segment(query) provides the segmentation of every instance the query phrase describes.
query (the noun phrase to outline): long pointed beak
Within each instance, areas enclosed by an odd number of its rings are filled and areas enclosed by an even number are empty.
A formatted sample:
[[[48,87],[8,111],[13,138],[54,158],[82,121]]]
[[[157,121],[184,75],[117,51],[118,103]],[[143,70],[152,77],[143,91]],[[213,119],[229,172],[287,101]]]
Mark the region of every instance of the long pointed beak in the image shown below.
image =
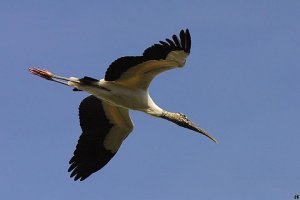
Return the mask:
[[[197,132],[202,134],[203,135],[207,137],[213,141],[218,144],[218,141],[211,135],[206,131],[203,129],[199,127],[190,120],[185,116],[185,119],[184,119],[182,124],[177,124],[181,126]]]
[[[162,115],[159,117],[161,117],[170,121],[180,126],[197,132],[202,134],[210,139],[216,143],[218,143],[218,141],[206,131],[205,130],[201,128],[196,125],[183,114],[181,113],[175,113],[171,112],[163,111]]]
[[[218,141],[211,135],[206,131],[203,129],[195,125],[193,122],[189,121],[188,122],[185,127],[186,128],[190,129],[191,130],[195,131],[202,134],[207,137],[213,141],[218,144]]]

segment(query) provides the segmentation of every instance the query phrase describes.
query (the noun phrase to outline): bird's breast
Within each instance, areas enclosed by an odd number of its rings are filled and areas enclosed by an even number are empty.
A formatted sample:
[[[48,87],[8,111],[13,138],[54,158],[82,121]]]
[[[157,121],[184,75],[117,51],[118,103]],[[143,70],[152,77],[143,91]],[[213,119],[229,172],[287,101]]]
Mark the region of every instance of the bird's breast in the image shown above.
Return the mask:
[[[123,107],[130,109],[137,110],[144,110],[148,108],[149,107],[148,102],[148,93],[141,90],[136,90],[125,88],[119,89],[121,88],[117,88],[117,89],[111,91],[112,96],[111,97],[110,99],[116,104]]]
[[[106,81],[100,81],[100,86],[106,88],[105,92],[100,88],[95,88],[91,91],[89,92],[98,98],[105,100],[115,105],[129,109],[136,110],[144,111],[148,109],[149,107],[149,102],[153,102],[152,101],[147,91],[141,89],[131,88],[124,86],[114,82]]]

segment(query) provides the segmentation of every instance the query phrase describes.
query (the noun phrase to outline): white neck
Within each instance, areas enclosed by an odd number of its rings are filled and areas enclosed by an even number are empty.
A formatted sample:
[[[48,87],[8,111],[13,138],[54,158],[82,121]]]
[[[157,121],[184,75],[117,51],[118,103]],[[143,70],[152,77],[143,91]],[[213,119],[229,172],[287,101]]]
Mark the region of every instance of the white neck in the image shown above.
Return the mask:
[[[145,111],[146,113],[156,117],[161,117],[164,111],[164,110],[154,103],[154,102],[150,96],[148,96],[148,107],[146,111]]]

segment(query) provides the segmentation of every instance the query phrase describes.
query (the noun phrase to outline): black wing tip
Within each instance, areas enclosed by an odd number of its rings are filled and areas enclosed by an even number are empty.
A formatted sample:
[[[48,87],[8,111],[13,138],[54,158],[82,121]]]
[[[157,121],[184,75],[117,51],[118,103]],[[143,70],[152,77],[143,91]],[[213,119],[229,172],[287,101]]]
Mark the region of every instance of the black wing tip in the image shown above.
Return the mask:
[[[77,156],[74,155],[70,160],[69,163],[68,173],[70,173],[70,178],[73,179],[75,180],[73,181],[82,181],[89,177],[92,174],[97,171],[98,171],[98,169],[94,170],[86,170],[84,163],[81,163]]]
[[[172,40],[168,38],[165,39],[165,41],[160,41],[159,40],[160,44],[154,44],[157,45],[162,46],[166,47],[166,46],[172,49],[173,50],[183,50],[187,53],[190,53],[191,45],[191,38],[189,29],[188,28],[186,29],[181,29],[180,33],[179,34],[179,38],[176,34],[172,35]]]
[[[136,66],[139,64],[149,60],[156,60],[165,59],[171,51],[178,51],[182,50],[189,54],[191,47],[191,38],[190,34],[189,29],[182,29],[178,35],[172,35],[172,37],[167,39],[163,41],[159,41],[158,43],[151,46],[145,49],[142,56],[127,56],[119,58],[111,63],[105,74],[105,81],[114,81],[119,79],[123,73],[132,67]]]
[[[179,35],[180,35],[181,42],[183,50],[187,53],[190,53],[191,45],[191,37],[189,29],[188,28],[184,30],[184,29],[181,30]]]
[[[190,53],[191,45],[191,38],[189,29],[188,28],[186,29],[181,29],[181,30],[179,34],[180,41],[175,33],[172,37],[172,40],[171,40],[167,38],[165,41],[167,41],[169,45],[169,47],[173,48],[175,50],[183,50],[187,53]],[[165,45],[166,43],[163,44],[161,40],[160,43],[163,45]]]
[[[88,176],[81,176],[78,174],[74,174],[72,177],[70,174],[70,178],[71,178],[75,181],[81,181],[85,180]]]
[[[149,60],[154,59],[163,59],[172,51],[182,50],[187,53],[189,54],[190,53],[191,45],[191,38],[190,34],[189,29],[182,29],[179,34],[179,36],[174,34],[169,38],[168,38],[163,41],[159,41],[159,43],[153,45],[145,50],[143,54],[143,57]]]
[[[81,173],[77,170],[75,169],[78,167],[73,168],[75,167],[70,166],[68,170],[69,173],[71,173],[70,176],[70,178],[74,180],[75,181],[82,181],[89,177],[92,173],[86,174],[87,173],[83,174]]]

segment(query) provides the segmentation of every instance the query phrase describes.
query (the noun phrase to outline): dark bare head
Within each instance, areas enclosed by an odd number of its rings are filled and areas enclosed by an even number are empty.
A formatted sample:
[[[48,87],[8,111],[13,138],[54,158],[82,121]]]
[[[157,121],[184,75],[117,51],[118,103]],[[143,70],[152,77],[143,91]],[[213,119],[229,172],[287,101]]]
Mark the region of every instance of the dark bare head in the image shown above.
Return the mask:
[[[200,128],[187,118],[186,115],[185,115],[181,113],[176,113],[164,111],[161,117],[170,121],[182,127],[187,128],[191,130],[195,131],[204,135],[212,140],[216,143],[218,143],[216,139],[207,132],[201,128]]]

